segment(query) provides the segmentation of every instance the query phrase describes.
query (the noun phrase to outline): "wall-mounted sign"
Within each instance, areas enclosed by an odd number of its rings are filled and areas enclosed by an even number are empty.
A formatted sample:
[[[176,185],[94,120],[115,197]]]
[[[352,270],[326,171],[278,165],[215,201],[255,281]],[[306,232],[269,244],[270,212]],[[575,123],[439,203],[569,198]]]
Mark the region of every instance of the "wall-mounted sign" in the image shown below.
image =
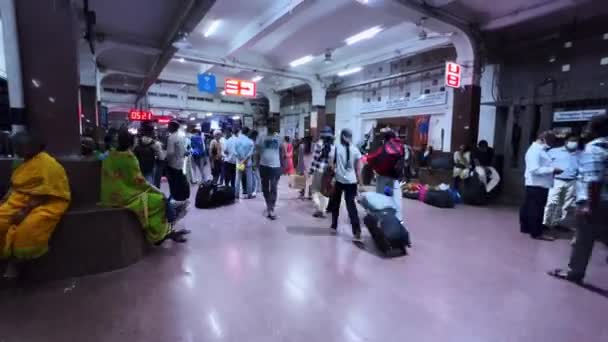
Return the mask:
[[[251,81],[227,78],[225,81],[225,91],[226,95],[238,96],[249,97],[256,97],[256,83]]]
[[[592,110],[565,111],[554,112],[553,119],[554,122],[573,122],[588,121],[594,117],[597,116],[606,114],[606,109],[594,109]]]
[[[393,110],[413,108],[434,106],[445,105],[447,102],[447,92],[435,92],[437,93],[423,94],[416,98],[407,97],[405,98],[392,99],[387,101],[379,102],[366,102],[362,103],[360,111],[362,113],[367,113],[384,111]]]
[[[128,115],[128,119],[131,121],[151,121],[155,118],[154,117],[152,113],[153,112],[140,110],[133,109],[129,111]]]
[[[216,93],[217,89],[216,82],[216,75],[207,73],[203,73],[198,75],[198,88],[200,92]]]
[[[455,88],[459,88],[461,85],[461,80],[462,68],[459,64],[452,62],[446,62],[445,79],[445,85],[449,87]]]

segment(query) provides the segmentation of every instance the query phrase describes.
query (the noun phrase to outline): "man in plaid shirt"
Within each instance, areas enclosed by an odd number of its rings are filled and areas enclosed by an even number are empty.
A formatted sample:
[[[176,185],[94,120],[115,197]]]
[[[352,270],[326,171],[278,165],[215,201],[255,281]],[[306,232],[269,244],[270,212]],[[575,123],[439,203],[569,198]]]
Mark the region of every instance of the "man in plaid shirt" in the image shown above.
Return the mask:
[[[579,171],[580,175],[577,184],[577,210],[578,224],[576,236],[572,249],[568,270],[556,269],[549,274],[576,283],[581,283],[585,275],[586,269],[590,260],[595,239],[608,225],[608,115],[603,115],[592,119],[589,126],[589,132],[592,139],[586,146],[580,161]]]
[[[316,210],[313,216],[319,218],[323,218],[327,209],[329,199],[321,194],[322,180],[322,176],[328,165],[334,151],[333,142],[334,138],[332,129],[329,127],[325,127],[320,133],[320,140],[314,145],[313,160],[309,172],[312,179],[310,189]]]

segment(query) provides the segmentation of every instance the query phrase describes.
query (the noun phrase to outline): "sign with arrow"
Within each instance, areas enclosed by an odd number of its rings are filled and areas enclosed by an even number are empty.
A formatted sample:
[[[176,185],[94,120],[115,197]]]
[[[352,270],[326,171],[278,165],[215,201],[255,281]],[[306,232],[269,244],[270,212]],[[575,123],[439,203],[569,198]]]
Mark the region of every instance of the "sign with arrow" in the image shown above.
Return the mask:
[[[239,96],[250,97],[256,97],[256,83],[252,81],[248,81],[236,79],[227,78],[225,81],[225,91],[227,95]]]
[[[198,75],[198,88],[200,92],[206,92],[215,94],[217,90],[216,80],[216,76],[213,74],[207,73],[203,73]]]

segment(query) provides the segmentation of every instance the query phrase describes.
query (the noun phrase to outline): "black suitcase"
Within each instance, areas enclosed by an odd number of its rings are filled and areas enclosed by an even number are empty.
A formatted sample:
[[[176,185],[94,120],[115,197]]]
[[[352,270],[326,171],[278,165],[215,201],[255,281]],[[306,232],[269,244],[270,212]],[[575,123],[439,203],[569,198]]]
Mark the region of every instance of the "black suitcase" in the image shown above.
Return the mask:
[[[404,255],[407,255],[407,248],[412,246],[409,233],[400,221],[396,218],[394,209],[385,209],[387,210],[369,212],[363,219],[365,225],[369,231],[374,241],[377,248],[386,255],[391,254],[395,251],[397,251]]]
[[[452,195],[449,191],[443,191],[429,190],[426,194],[424,199],[424,203],[433,206],[441,208],[454,208],[455,204],[454,199]]]
[[[204,183],[200,185],[196,195],[195,203],[195,207],[200,209],[204,209],[213,208],[233,203],[235,201],[235,197],[234,193],[230,187],[223,186],[219,186],[214,183],[210,181]]]

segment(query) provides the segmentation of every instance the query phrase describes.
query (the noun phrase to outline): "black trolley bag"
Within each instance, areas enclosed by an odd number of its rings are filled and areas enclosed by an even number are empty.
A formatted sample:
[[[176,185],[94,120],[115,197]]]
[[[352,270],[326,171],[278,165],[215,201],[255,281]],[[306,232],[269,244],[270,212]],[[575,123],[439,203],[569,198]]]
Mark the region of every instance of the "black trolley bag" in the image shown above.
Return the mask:
[[[368,210],[368,214],[364,217],[363,222],[369,231],[376,246],[380,251],[386,255],[392,254],[396,251],[403,255],[407,255],[407,248],[411,247],[411,242],[409,233],[402,223],[397,218],[395,215],[396,212],[394,208],[383,209],[384,210],[372,211]]]
[[[211,180],[200,185],[196,195],[195,203],[195,207],[201,209],[215,208],[218,207],[234,203],[235,199],[235,195],[230,187],[223,186],[219,186],[212,182]]]

